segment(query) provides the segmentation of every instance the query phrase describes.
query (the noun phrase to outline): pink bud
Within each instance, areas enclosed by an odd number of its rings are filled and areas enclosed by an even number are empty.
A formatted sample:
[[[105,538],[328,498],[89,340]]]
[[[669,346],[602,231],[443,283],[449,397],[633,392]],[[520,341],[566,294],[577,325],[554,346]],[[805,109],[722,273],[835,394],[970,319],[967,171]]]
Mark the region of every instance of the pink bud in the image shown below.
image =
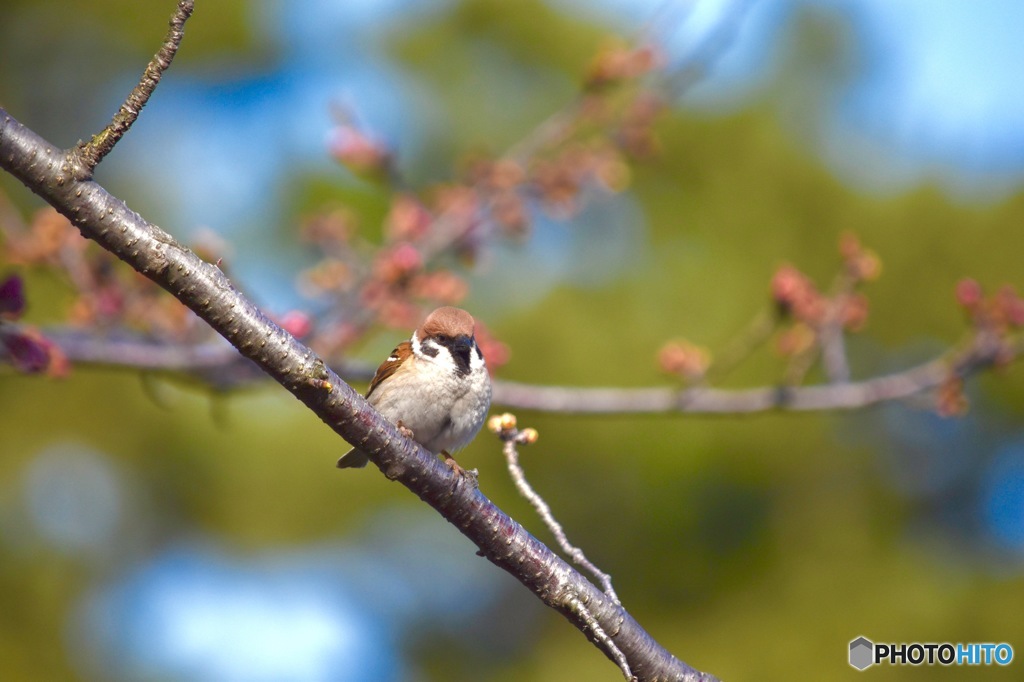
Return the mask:
[[[332,155],[353,172],[375,175],[385,173],[390,163],[391,153],[384,144],[372,138],[353,126],[349,125],[340,125],[333,133],[329,142],[329,148]]]
[[[17,275],[10,275],[0,286],[0,314],[15,319],[19,318],[23,313],[25,306],[24,290],[22,279]]]
[[[420,254],[414,246],[407,242],[401,242],[395,246],[390,255],[392,263],[399,269],[405,272],[410,272],[422,268],[422,258]]]
[[[962,306],[969,308],[976,306],[981,302],[983,296],[983,292],[979,283],[975,280],[971,278],[964,278],[957,283],[956,288],[956,300]]]
[[[280,326],[294,336],[300,339],[306,336],[311,332],[313,324],[312,319],[308,314],[301,311],[293,310],[284,314],[279,321]]]
[[[24,372],[31,373],[41,372],[48,367],[50,360],[48,345],[41,340],[25,334],[9,332],[0,335],[0,340],[10,357],[13,365],[18,369]]]

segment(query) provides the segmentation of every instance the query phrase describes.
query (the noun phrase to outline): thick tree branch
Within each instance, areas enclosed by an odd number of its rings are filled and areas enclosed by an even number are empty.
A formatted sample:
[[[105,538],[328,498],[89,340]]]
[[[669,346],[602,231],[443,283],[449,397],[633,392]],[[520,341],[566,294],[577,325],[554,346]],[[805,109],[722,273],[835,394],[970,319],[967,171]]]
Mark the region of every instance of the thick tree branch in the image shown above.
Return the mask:
[[[270,320],[257,307],[238,292],[220,269],[205,262],[155,225],[150,224],[94,181],[78,179],[88,177],[76,153],[54,147],[0,109],[0,165],[69,219],[86,236],[174,295],[234,346],[244,356],[290,392],[347,441],[362,448],[387,477],[404,485],[435,509],[479,547],[479,553],[517,578],[547,605],[557,610],[594,642],[593,623],[615,644],[638,680],[713,680],[713,676],[694,670],[665,650],[622,608],[487,499],[477,488],[414,442],[402,437],[395,427],[377,413],[316,354]],[[607,646],[598,647],[609,656]]]

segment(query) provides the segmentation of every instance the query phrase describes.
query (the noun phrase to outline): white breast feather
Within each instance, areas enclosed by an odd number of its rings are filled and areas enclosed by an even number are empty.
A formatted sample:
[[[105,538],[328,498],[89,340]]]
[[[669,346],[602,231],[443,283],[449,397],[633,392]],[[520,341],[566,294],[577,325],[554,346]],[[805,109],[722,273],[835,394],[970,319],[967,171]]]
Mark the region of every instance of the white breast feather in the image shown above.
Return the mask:
[[[397,372],[390,378],[388,390],[377,390],[371,396],[369,402],[392,422],[402,421],[403,425],[412,430],[416,440],[435,453],[445,450],[452,453],[468,444],[476,435],[483,423],[490,405],[491,393],[490,381],[484,362],[475,351],[471,354],[470,372],[464,376],[458,373],[447,348],[433,344],[439,351],[435,358],[422,353],[420,344],[414,335],[412,340],[413,354],[407,361],[408,371]]]

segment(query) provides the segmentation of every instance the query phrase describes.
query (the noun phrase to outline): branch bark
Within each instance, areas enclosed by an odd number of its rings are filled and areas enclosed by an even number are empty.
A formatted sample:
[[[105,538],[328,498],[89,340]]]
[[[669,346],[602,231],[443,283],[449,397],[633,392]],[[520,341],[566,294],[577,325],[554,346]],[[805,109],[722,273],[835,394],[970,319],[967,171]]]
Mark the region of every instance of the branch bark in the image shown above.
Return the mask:
[[[220,269],[206,262],[88,178],[92,172],[75,151],[52,146],[0,108],[0,165],[69,219],[83,234],[174,295],[234,346],[238,352],[289,391],[346,441],[363,449],[389,479],[400,482],[435,509],[479,547],[479,554],[514,576],[546,604],[562,614],[614,661],[614,657],[590,628],[596,622],[604,636],[614,642],[638,680],[714,680],[713,676],[693,669],[664,649],[623,609],[497,507],[475,487],[413,441],[403,438],[394,426],[376,412],[317,355],[276,324],[234,288]]]

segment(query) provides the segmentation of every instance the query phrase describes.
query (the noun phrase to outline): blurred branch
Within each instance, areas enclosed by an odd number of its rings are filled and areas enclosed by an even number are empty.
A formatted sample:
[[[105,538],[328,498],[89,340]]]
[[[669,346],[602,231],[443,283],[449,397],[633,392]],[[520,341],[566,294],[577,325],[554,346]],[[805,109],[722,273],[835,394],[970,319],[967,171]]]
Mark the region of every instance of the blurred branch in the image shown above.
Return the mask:
[[[374,410],[315,353],[270,319],[238,291],[218,267],[205,262],[160,228],[148,222],[99,185],[76,172],[66,177],[67,163],[80,164],[73,152],[52,146],[0,108],[0,165],[73,222],[82,233],[176,297],[236,348],[238,352],[289,391],[349,443],[361,447],[388,478],[400,482],[435,509],[479,547],[480,554],[515,577],[547,605],[556,610],[594,641],[612,640],[638,680],[714,680],[713,676],[694,670],[665,650],[622,608],[487,499],[477,488],[419,445],[401,436],[396,427]],[[599,650],[615,659],[606,645]]]
[[[67,357],[76,364],[102,366],[158,372],[177,373],[201,373],[208,370],[225,371],[242,358],[231,345],[220,340],[195,344],[168,343],[152,339],[145,339],[127,332],[102,334],[71,328],[60,327],[45,329],[45,336],[58,345]],[[236,385],[241,386],[248,382],[240,376]]]
[[[845,335],[842,322],[833,315],[826,322],[822,329],[821,336],[821,344],[822,360],[826,375],[831,383],[840,384],[848,382],[850,378],[850,371],[846,351]]]
[[[743,330],[720,350],[715,353],[713,362],[707,370],[703,378],[707,380],[713,380],[722,379],[749,357],[759,347],[767,341],[778,326],[778,317],[767,310],[762,310],[748,323],[747,327]]]
[[[831,383],[844,383],[850,380],[850,369],[846,350],[844,314],[849,298],[853,293],[858,283],[858,278],[851,273],[849,258],[846,266],[837,276],[833,284],[820,334],[822,361],[826,376]],[[850,242],[849,237],[843,242]]]
[[[735,0],[723,12],[723,16],[703,37],[679,63],[667,72],[664,87],[669,96],[676,99],[681,97],[694,86],[708,76],[734,43],[744,20],[754,4],[754,0]]]
[[[498,236],[522,240],[529,232],[536,213],[542,211],[561,220],[578,213],[595,195],[622,192],[630,183],[629,163],[653,156],[660,145],[652,126],[674,98],[702,77],[729,48],[750,2],[740,0],[724,10],[722,20],[703,35],[696,49],[658,75],[670,36],[690,19],[692,4],[666,3],[647,26],[625,44],[611,41],[594,56],[574,97],[501,155],[481,155],[467,164],[465,177],[419,193],[401,180],[394,161],[399,155],[385,141],[360,125],[352,107],[335,106],[337,124],[329,147],[334,158],[355,175],[382,184],[392,197],[380,244],[357,238],[355,223],[339,227],[345,220],[310,221],[316,228],[306,238],[324,251],[324,258],[305,274],[307,284],[329,303],[313,342],[321,350],[345,352],[377,324],[403,329],[417,323],[424,313],[413,300],[433,297],[432,305],[458,303],[457,288],[427,281],[434,275],[451,275],[443,268],[453,257],[464,262],[474,262],[485,247]]]
[[[833,411],[858,409],[884,402],[907,399],[942,387],[951,377],[965,379],[994,366],[1002,366],[1016,359],[1024,349],[1022,341],[1009,341],[989,332],[979,332],[960,350],[952,351],[910,368],[857,381],[801,386],[767,386],[743,389],[650,387],[646,388],[591,388],[529,384],[499,380],[493,381],[494,403],[511,408],[574,414],[651,414],[664,413],[734,415],[773,411]],[[267,375],[229,345],[215,342],[191,345],[164,342],[126,334],[106,336],[64,328],[48,328],[43,333],[74,364],[169,373],[181,373],[218,391],[229,391],[265,381]],[[354,361],[331,365],[349,382],[366,382],[373,376],[373,366]]]
[[[505,406],[549,412],[579,414],[630,413],[746,414],[770,411],[817,411],[857,409],[883,402],[905,399],[941,387],[952,377],[965,378],[995,365],[1002,365],[1018,356],[1024,348],[1021,342],[1007,342],[993,334],[979,332],[964,349],[904,370],[859,381],[824,385],[722,389],[700,387],[688,389],[660,388],[580,388],[532,385],[510,382],[496,382],[494,386],[494,402]]]

